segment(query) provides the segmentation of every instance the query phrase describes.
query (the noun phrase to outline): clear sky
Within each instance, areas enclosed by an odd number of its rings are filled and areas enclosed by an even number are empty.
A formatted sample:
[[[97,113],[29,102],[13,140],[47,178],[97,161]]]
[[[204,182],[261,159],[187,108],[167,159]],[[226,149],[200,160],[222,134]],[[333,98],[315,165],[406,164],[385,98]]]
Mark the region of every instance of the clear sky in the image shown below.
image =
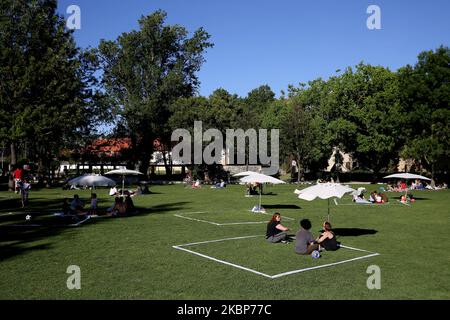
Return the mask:
[[[440,45],[450,46],[450,0],[444,0],[316,0],[120,0],[59,0],[59,13],[66,17],[71,15],[65,12],[69,5],[78,5],[81,10],[81,29],[75,31],[74,36],[79,47],[96,47],[101,39],[115,40],[121,33],[138,29],[138,19],[159,9],[167,11],[167,23],[184,25],[191,33],[202,26],[210,35],[214,45],[205,55],[206,61],[198,75],[201,82],[200,95],[209,96],[217,87],[242,96],[263,84],[268,84],[278,97],[281,90],[287,91],[288,84],[296,85],[321,77],[325,79],[335,74],[338,69],[343,69],[361,62],[384,66],[394,70],[407,64],[414,64],[420,51],[436,49]],[[381,10],[381,30],[368,30],[366,23],[370,15],[366,12],[369,5],[378,5]]]

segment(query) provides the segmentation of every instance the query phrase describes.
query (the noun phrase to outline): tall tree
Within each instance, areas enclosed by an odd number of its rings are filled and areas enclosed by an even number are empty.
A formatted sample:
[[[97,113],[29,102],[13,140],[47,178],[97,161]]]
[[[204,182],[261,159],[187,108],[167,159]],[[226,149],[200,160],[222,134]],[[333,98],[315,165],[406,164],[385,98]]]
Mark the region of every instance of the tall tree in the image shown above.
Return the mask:
[[[56,0],[6,0],[1,2],[0,53],[0,104],[2,128],[0,132],[1,137],[10,143],[12,156],[16,153],[16,147],[27,146],[29,159],[38,162],[41,173],[47,176],[51,162],[63,147],[73,144],[97,122],[104,115],[95,96],[100,96],[95,87],[96,57],[89,51],[82,52],[76,48],[71,31],[66,29],[64,19],[56,13],[57,4]]]
[[[259,87],[250,91],[245,99],[243,104],[241,104],[242,110],[240,110],[240,116],[236,120],[236,126],[245,129],[253,128],[257,130],[261,125],[262,118],[265,112],[268,107],[275,99],[275,94],[268,85],[263,85]]]
[[[436,170],[441,171],[450,169],[450,87],[450,48],[441,46],[434,51],[424,51],[418,55],[418,62],[413,66],[408,65],[399,70],[400,87],[403,119],[403,129],[402,133],[406,139],[406,143],[402,153],[404,157],[418,160],[422,166],[434,175]]]
[[[195,31],[189,39],[187,29],[179,25],[165,25],[166,13],[161,10],[139,20],[140,30],[124,33],[114,41],[101,41],[99,48],[104,73],[103,80],[106,91],[113,100],[115,105],[127,128],[132,141],[133,159],[134,164],[139,166],[141,172],[147,173],[149,162],[153,150],[153,140],[159,137],[163,144],[170,144],[170,137],[171,133],[167,124],[171,114],[170,107],[178,98],[192,96],[198,90],[199,82],[196,74],[204,61],[203,55],[206,49],[213,45],[208,41],[210,35],[201,28]]]
[[[309,95],[312,102],[320,104],[318,110],[326,124],[324,129],[326,133],[325,139],[331,148],[337,147],[342,151],[352,154],[353,158],[359,162],[360,167],[372,170],[376,176],[381,170],[388,168],[392,160],[398,159],[398,151],[403,141],[399,134],[400,124],[399,119],[400,113],[398,91],[398,83],[396,74],[383,67],[373,66],[360,63],[354,68],[347,68],[343,74],[332,77],[325,83],[320,81],[312,82],[310,88],[306,91],[312,91]]]
[[[315,119],[311,107],[305,104],[303,90],[299,90],[289,98],[285,100],[277,100],[270,105],[263,117],[262,126],[269,128],[280,129],[280,155],[285,162],[294,159],[297,163],[298,167],[297,176],[297,182],[301,181],[306,171],[323,159],[323,130],[319,127],[320,122]]]

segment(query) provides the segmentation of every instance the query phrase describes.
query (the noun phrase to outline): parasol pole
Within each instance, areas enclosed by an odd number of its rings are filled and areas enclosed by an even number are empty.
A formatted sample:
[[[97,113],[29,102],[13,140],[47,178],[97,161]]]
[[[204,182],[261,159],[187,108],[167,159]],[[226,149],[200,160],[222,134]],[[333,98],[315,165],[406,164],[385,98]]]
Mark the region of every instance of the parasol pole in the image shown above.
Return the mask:
[[[124,194],[124,175],[122,175],[122,197]]]
[[[262,212],[261,203],[261,193],[262,193],[260,190],[259,203],[259,211]]]
[[[328,209],[327,207],[328,216],[327,221],[330,222],[330,218],[329,207],[329,198],[327,199],[328,201]]]

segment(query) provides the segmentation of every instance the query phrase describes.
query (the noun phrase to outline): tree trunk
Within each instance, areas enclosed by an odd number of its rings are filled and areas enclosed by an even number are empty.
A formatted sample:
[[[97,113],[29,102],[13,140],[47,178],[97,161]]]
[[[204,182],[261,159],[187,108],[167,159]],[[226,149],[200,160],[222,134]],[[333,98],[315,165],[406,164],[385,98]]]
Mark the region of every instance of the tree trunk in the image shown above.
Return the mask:
[[[16,146],[14,142],[12,143],[11,144],[11,152],[10,157],[11,159],[10,164],[12,165],[16,165],[17,163],[17,159]]]
[[[17,163],[16,147],[14,142],[12,142],[10,146],[11,150],[10,159],[10,173],[8,183],[8,187],[9,191],[15,191],[15,184],[14,179],[12,173],[12,171],[14,167]]]
[[[166,175],[169,179],[172,175],[172,170],[170,158],[168,162],[168,160],[166,156],[166,152],[164,149],[163,154],[163,158],[166,174]]]
[[[435,177],[435,163],[433,162],[431,166],[431,177],[433,181]]]
[[[141,155],[139,163],[139,171],[145,175],[146,178],[149,166],[150,158],[151,158],[149,154],[146,153]]]
[[[300,183],[302,175],[301,170],[302,167],[300,163],[300,156],[297,152],[297,157],[295,159],[297,167],[297,183]]]

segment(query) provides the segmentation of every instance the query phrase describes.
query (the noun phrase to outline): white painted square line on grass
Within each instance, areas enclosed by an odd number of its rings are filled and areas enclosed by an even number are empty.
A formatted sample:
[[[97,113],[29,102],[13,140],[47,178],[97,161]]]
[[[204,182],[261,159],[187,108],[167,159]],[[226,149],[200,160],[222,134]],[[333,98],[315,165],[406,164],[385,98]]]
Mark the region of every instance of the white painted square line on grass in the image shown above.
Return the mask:
[[[237,222],[223,223],[219,223],[207,220],[193,218],[184,216],[184,215],[188,214],[203,213],[207,213],[205,212],[190,212],[186,213],[174,214],[174,216],[185,219],[200,222],[206,223],[218,226],[236,225],[255,224],[266,224],[269,222],[267,221],[263,221],[243,222]],[[295,219],[288,217],[282,216],[287,220],[295,220]]]
[[[254,235],[252,236],[248,236],[228,238],[191,243],[172,246],[175,249],[181,250],[213,261],[234,267],[243,270],[257,274],[263,276],[267,278],[274,279],[289,275],[322,268],[329,267],[368,258],[373,257],[380,255],[380,254],[361,249],[351,247],[347,246],[341,244],[340,247],[351,250],[370,253],[370,254],[363,256],[328,264],[318,266],[295,270],[273,275],[269,275],[259,271],[236,264],[223,260],[218,259],[195,251],[184,248],[189,246],[219,242],[252,238],[259,237],[263,237],[260,235]]]
[[[2,227],[45,227],[73,227],[78,226],[90,219],[91,219],[91,216],[87,216],[86,218],[76,223],[64,225],[52,225],[34,224],[19,224],[5,225],[0,226]]]
[[[239,237],[223,239],[207,241],[192,243],[185,244],[174,246],[173,247],[173,248],[191,253],[207,259],[211,260],[227,265],[240,269],[260,275],[268,278],[272,278],[271,276],[253,269],[249,268],[235,264],[209,256],[190,250],[183,248],[184,247],[201,244],[209,243],[226,241],[231,240],[244,239],[257,237],[261,237],[261,235],[254,235],[256,236],[251,236]]]

